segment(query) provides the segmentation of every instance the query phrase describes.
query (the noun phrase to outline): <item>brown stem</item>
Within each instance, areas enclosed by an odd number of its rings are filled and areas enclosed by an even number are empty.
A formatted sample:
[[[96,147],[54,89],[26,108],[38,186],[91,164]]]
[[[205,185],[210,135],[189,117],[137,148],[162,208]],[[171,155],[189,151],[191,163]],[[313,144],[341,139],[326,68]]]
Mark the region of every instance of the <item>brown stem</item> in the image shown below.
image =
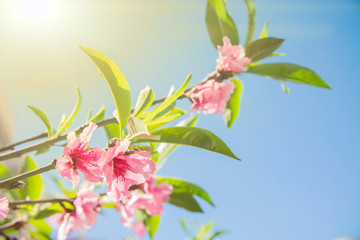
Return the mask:
[[[1,226],[0,227],[0,231],[5,231],[3,230],[9,229],[15,227],[17,229],[21,228],[22,224],[23,226],[23,221],[22,221],[18,219],[14,219],[14,220]]]
[[[6,146],[0,148],[0,152],[6,151],[9,150],[14,150],[14,147],[22,144],[36,140],[47,137],[48,135],[48,133],[46,132],[39,134],[28,138],[17,142],[15,142]]]
[[[6,160],[19,157],[27,153],[41,149],[51,147],[56,143],[60,141],[65,140],[67,136],[67,132],[58,136],[50,138],[45,140],[23,148],[0,154],[0,161]],[[187,93],[197,86],[202,84],[207,81],[211,80],[220,81],[234,76],[237,72],[232,72],[214,71],[206,76],[201,83],[195,85],[185,90],[184,94],[177,99],[182,99],[186,97],[186,93]],[[0,152],[11,149],[15,146],[35,140],[48,136],[44,133],[12,144],[4,147],[0,149]],[[113,123],[117,123],[117,120],[114,118],[109,118],[102,121],[95,123],[100,127]],[[152,105],[155,105],[164,101],[167,97],[164,97],[153,101]],[[88,124],[79,127],[74,130],[77,134],[81,133],[82,131]]]
[[[72,198],[52,198],[54,199],[50,199],[32,200],[25,200],[9,202],[9,206],[10,208],[14,208],[19,205],[31,205],[36,204],[53,203],[57,203],[66,202],[73,203],[74,199]]]
[[[23,179],[25,179],[39,174],[55,169],[56,163],[56,159],[54,159],[47,165],[43,167],[38,168],[38,169],[20,174],[2,181],[0,181],[0,188],[4,188],[9,189],[10,187],[13,183]]]

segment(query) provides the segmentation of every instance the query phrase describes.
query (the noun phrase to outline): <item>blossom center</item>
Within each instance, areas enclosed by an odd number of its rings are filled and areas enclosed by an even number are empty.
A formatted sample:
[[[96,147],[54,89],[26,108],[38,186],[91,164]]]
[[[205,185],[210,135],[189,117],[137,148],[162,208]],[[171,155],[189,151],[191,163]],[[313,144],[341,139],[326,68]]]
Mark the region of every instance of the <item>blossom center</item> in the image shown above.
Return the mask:
[[[124,180],[127,172],[128,171],[130,170],[130,166],[127,162],[127,159],[124,159],[120,157],[116,157],[112,159],[114,172],[115,176],[121,179],[122,180]]]

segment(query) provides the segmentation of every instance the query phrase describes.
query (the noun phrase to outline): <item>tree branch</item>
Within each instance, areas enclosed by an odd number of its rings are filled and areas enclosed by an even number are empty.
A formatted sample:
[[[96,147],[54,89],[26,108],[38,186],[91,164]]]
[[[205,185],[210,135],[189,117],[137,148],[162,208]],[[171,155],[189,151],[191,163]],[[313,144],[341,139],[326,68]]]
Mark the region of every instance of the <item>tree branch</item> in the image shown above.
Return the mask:
[[[13,183],[23,179],[25,179],[39,174],[55,169],[56,163],[56,159],[54,159],[47,165],[43,167],[41,167],[35,170],[23,173],[13,177],[7,179],[2,181],[0,181],[0,188],[4,188],[9,189],[9,188]]]
[[[64,133],[58,136],[50,138],[45,140],[23,148],[0,154],[0,161],[2,161],[22,156],[24,154],[53,146],[54,144],[58,142],[66,139],[68,133]],[[186,94],[194,88],[210,80],[221,81],[229,78],[234,76],[238,72],[223,72],[215,71],[208,74],[200,83],[193,86],[185,90],[184,94],[177,99],[182,99],[186,97]],[[44,133],[12,144],[4,147],[0,149],[0,152],[6,150],[11,149],[15,146],[35,140],[42,138],[47,136],[47,133]],[[117,123],[117,120],[113,117],[114,118],[109,118],[102,121],[95,123],[100,127],[105,126],[112,123]],[[80,134],[82,131],[88,124],[79,127],[74,130],[76,134]],[[164,101],[165,101],[166,97],[164,97],[153,101],[152,105],[155,105]]]
[[[27,200],[15,201],[9,202],[9,208],[14,208],[19,205],[29,205],[38,204],[53,203],[57,203],[66,202],[73,203],[74,199],[75,198],[52,198],[54,199],[50,199],[32,200]]]

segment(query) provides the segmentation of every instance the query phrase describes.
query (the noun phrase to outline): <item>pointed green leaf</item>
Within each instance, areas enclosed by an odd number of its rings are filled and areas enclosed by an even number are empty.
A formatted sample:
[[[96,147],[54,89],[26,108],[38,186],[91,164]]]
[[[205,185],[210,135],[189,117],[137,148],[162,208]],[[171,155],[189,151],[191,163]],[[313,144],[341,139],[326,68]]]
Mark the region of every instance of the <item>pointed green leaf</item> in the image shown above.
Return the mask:
[[[183,229],[187,234],[191,234],[189,229],[186,223],[183,219],[180,219],[180,222]]]
[[[222,46],[223,44],[223,37],[226,36],[230,39],[233,45],[238,45],[239,43],[238,31],[237,30],[234,22],[228,12],[226,8],[226,0],[208,0],[207,4],[206,15],[206,19],[207,29],[211,40],[216,49],[219,45]]]
[[[96,122],[94,123],[101,121],[105,119],[105,107],[103,104],[102,106],[99,110],[89,121],[90,122]]]
[[[127,121],[131,111],[131,104],[130,89],[128,84],[124,76],[120,70],[112,60],[107,57],[102,53],[96,50],[88,48],[83,46],[79,46],[94,62],[97,66],[99,70],[104,77],[110,89],[114,99],[120,126],[120,138],[123,138],[123,134],[122,131],[126,125]]]
[[[77,95],[77,100],[76,104],[74,108],[70,114],[68,118],[66,118],[66,119],[57,131],[55,135],[56,136],[60,135],[60,134],[68,128],[71,124],[78,112],[81,104],[81,95],[78,86],[75,87]]]
[[[29,178],[22,180],[25,184],[25,186],[19,190],[22,199],[24,199],[28,196],[29,196],[31,200],[35,200],[40,199],[43,194],[44,188],[42,179],[40,175],[36,175]],[[34,161],[28,156],[27,156],[21,161],[20,166],[19,173],[22,173],[30,171],[37,169],[37,167]]]
[[[176,149],[179,145],[175,144],[163,143],[161,143],[158,148],[158,150],[160,154],[157,164],[157,166],[156,171],[157,171],[163,166],[166,161],[167,156]],[[198,119],[198,115],[196,115],[185,119],[178,123],[176,126],[180,126],[191,127],[195,126],[196,123]]]
[[[46,236],[49,236],[51,233],[51,229],[49,225],[50,224],[48,224],[42,219],[32,219],[28,221],[38,230],[38,232]]]
[[[48,217],[57,213],[60,213],[64,211],[64,210],[60,204],[59,203],[55,203],[39,211],[34,217],[34,219],[43,219]]]
[[[229,130],[237,118],[239,112],[242,94],[243,94],[243,86],[242,82],[238,80],[233,78],[231,81],[235,84],[235,89],[230,99],[227,103],[223,116],[227,127],[228,127]]]
[[[114,138],[120,138],[120,129],[119,124],[113,123],[111,124],[109,124],[105,126],[104,127],[105,132],[108,139],[109,140],[113,139]]]
[[[161,216],[160,215],[158,216],[148,216],[145,221],[146,229],[151,239],[153,239],[153,238],[160,223]]]
[[[290,94],[290,91],[288,87],[283,83],[281,83],[282,88],[283,90],[286,94]]]
[[[8,178],[13,177],[14,174],[3,164],[0,164],[0,181],[4,180]],[[11,190],[9,191],[5,189],[2,189],[2,191],[9,194],[11,198],[10,200],[18,200],[22,198],[18,192],[18,191]]]
[[[174,120],[182,116],[183,114],[184,113],[179,113],[174,115],[168,116],[164,116],[160,118],[158,118],[153,121],[149,123],[148,128],[149,131],[152,131]]]
[[[4,164],[0,164],[0,181],[4,180],[13,176],[13,175],[9,170]]]
[[[239,158],[235,156],[225,143],[213,133],[205,129],[194,127],[169,127],[165,128],[151,132],[152,135],[159,135],[161,136],[160,140],[145,140],[151,142],[160,142],[178,144],[192,146],[219,153],[235,159],[240,160]]]
[[[166,182],[172,185],[174,190],[172,191],[175,193],[187,192],[189,193],[197,196],[208,202],[210,205],[214,206],[214,205],[209,195],[205,190],[198,186],[192,183],[178,179],[174,178],[169,178],[161,177],[157,176],[158,183]]]
[[[216,239],[214,238],[224,234],[228,233],[228,231],[224,230],[222,231],[218,231],[212,234],[208,240],[214,240],[218,239],[217,237]]]
[[[246,41],[245,43],[245,47],[252,42],[254,37],[256,26],[256,15],[255,6],[253,2],[253,0],[245,0],[246,6],[247,4],[248,16],[248,25]]]
[[[163,103],[152,112],[151,113],[144,121],[145,124],[149,123],[152,119],[153,120],[156,115],[165,109],[169,106],[175,101],[176,101],[178,97],[179,97],[185,92],[186,88],[191,80],[192,78],[192,73],[190,73],[183,84],[182,85],[178,90],[178,91],[174,93],[171,97],[167,98]]]
[[[92,114],[92,110],[90,107],[88,114],[86,122],[89,122],[91,118]]]
[[[268,77],[273,78],[279,80],[290,81],[302,84],[306,84],[315,86],[325,88],[331,89],[331,87],[324,82],[315,72],[305,67],[299,65],[287,63],[270,63],[266,64],[261,64],[248,68],[247,73],[251,73]]]
[[[143,121],[137,118],[132,115],[130,115],[128,119],[128,123],[129,133],[128,137],[130,140],[133,139],[159,139],[159,137],[150,135],[149,131],[148,131],[147,127],[143,122]]]
[[[269,37],[265,38],[259,39],[251,43],[247,46],[245,50],[246,56],[252,59],[252,62],[256,62],[271,55],[276,49],[280,47],[280,46],[284,41],[284,39],[275,38],[271,37]]]
[[[133,115],[136,116],[140,114],[148,108],[152,103],[154,98],[154,94],[152,90],[148,85],[146,88],[141,91],[138,97],[138,99],[134,108]]]
[[[186,192],[181,192],[183,193],[174,193],[171,195],[169,203],[176,206],[180,207],[192,212],[203,212],[203,211],[200,206],[196,200],[191,194]]]
[[[45,125],[47,129],[48,133],[48,136],[51,137],[53,131],[49,121],[47,117],[44,112],[43,112],[39,109],[35,107],[28,105],[28,106],[42,121]]]
[[[259,37],[259,39],[266,38],[268,35],[267,31],[268,33],[268,21],[266,21],[264,25],[261,33]]]

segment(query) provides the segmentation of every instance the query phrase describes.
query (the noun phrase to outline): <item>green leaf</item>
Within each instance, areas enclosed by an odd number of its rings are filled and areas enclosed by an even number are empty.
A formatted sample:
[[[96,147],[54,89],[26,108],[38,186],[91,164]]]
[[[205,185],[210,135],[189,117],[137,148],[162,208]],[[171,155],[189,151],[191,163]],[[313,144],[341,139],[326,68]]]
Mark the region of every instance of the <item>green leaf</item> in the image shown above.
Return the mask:
[[[218,231],[214,233],[210,236],[208,240],[216,240],[215,237],[228,233],[228,231],[224,230],[222,231]]]
[[[154,98],[154,94],[152,90],[148,85],[146,88],[142,90],[139,94],[138,99],[134,108],[133,115],[136,116],[140,114],[148,108],[152,103]]]
[[[229,130],[237,118],[240,109],[240,105],[243,92],[243,86],[242,82],[234,78],[230,81],[235,84],[235,90],[227,104],[226,108],[225,108],[223,116],[225,121],[226,126],[227,126]]]
[[[120,138],[120,129],[119,124],[113,123],[111,124],[109,124],[105,126],[104,127],[105,132],[108,139],[109,140],[113,139],[114,138]]]
[[[145,219],[146,229],[151,239],[153,239],[153,238],[160,223],[161,216],[160,215],[158,216],[148,216],[146,220]]]
[[[256,62],[271,55],[274,51],[280,47],[280,46],[284,41],[284,39],[281,39],[272,37],[269,37],[265,38],[259,39],[251,43],[247,46],[245,50],[246,56],[252,59],[252,62]]]
[[[88,116],[86,122],[89,122],[91,118],[92,114],[92,110],[90,107],[88,114]]]
[[[122,131],[126,125],[127,121],[131,111],[131,102],[130,91],[129,86],[124,76],[120,70],[112,60],[107,57],[102,53],[96,50],[84,47],[85,46],[79,46],[94,62],[97,66],[99,70],[104,77],[110,89],[114,99],[118,116],[120,127],[120,137],[122,140],[123,136]]]
[[[47,129],[48,133],[48,136],[51,137],[53,131],[49,121],[47,117],[44,112],[43,112],[39,109],[35,107],[28,105],[28,106],[42,121],[45,125]]]
[[[144,121],[145,124],[149,123],[152,119],[153,120],[156,115],[165,109],[173,103],[179,97],[185,92],[186,88],[191,80],[192,78],[192,73],[190,73],[183,84],[182,85],[178,90],[178,91],[173,94],[172,96],[167,98],[163,103],[163,104],[158,107],[153,111],[151,113]]]
[[[187,234],[191,234],[189,229],[186,223],[183,219],[180,219],[180,222],[183,229]]]
[[[272,78],[279,80],[290,81],[302,84],[306,84],[315,86],[325,88],[331,89],[331,87],[324,82],[315,72],[305,67],[299,65],[288,63],[269,63],[267,64],[261,64],[248,68],[247,73],[251,73]]]
[[[0,181],[7,179],[13,176],[14,175],[4,164],[0,164]],[[21,198],[18,192],[18,191],[11,190],[9,191],[5,189],[2,189],[2,191],[9,194],[13,201],[14,200],[19,200]]]
[[[286,94],[290,94],[290,91],[288,87],[283,83],[281,83],[282,88],[283,90]]]
[[[100,207],[105,208],[116,208],[116,205],[113,203],[105,203],[100,205],[102,206]]]
[[[34,219],[43,219],[48,217],[54,214],[63,212],[64,210],[59,203],[55,203],[49,206],[44,209],[40,210],[34,217]]]
[[[268,21],[266,21],[264,25],[261,33],[259,37],[259,39],[266,38],[268,35],[267,31],[268,33]]]
[[[89,122],[96,122],[94,123],[101,121],[105,119],[105,107],[103,104],[102,106],[99,110],[95,115],[95,116],[90,119]]]
[[[41,233],[31,231],[30,233],[31,239],[42,240],[51,240],[51,238],[50,237],[45,235]]]
[[[237,30],[234,22],[228,12],[226,8],[226,0],[208,0],[207,4],[206,15],[206,20],[207,28],[211,41],[217,50],[217,46],[223,46],[223,37],[226,36],[230,39],[233,45],[238,45],[239,43],[238,31]]]
[[[171,195],[169,203],[176,206],[180,207],[192,212],[203,212],[203,211],[200,206],[196,200],[191,194],[186,192],[181,192],[183,193],[174,193]]]
[[[0,164],[0,181],[4,180],[13,176],[13,175],[9,170],[4,164]]]
[[[148,128],[149,131],[152,131],[174,120],[182,116],[185,113],[180,113],[173,115],[169,116],[165,116],[158,118],[153,121],[149,123]]]
[[[207,236],[209,232],[213,227],[215,223],[216,222],[212,221],[210,223],[202,227],[197,233],[197,239],[206,239],[204,238],[206,234]]]
[[[245,43],[245,47],[252,42],[254,37],[256,26],[256,15],[255,6],[253,2],[253,0],[245,0],[246,6],[247,4],[248,16],[248,25],[246,41]]]
[[[24,199],[28,196],[29,196],[31,200],[35,200],[40,199],[43,193],[44,189],[43,183],[42,179],[40,175],[36,175],[29,178],[22,180],[25,184],[25,186],[19,190],[22,199]],[[21,161],[20,166],[19,173],[22,173],[30,171],[37,169],[37,167],[34,161],[28,156],[27,156]]]
[[[75,89],[76,89],[77,97],[77,101],[75,106],[69,116],[63,123],[57,131],[55,135],[56,136],[60,135],[60,134],[68,128],[71,124],[78,112],[81,104],[81,95],[78,86],[76,86]]]
[[[59,128],[65,123],[66,119],[67,119],[65,114],[62,114],[61,117],[59,124],[57,128],[57,129],[61,129]]]
[[[49,236],[51,233],[51,229],[49,225],[42,219],[32,219],[28,221],[30,222],[30,224],[34,226],[38,231],[38,233],[40,233],[46,236]]]
[[[146,126],[143,122],[143,121],[137,118],[132,115],[130,115],[128,119],[129,138],[129,139],[133,139],[139,137],[150,137],[150,134]]]
[[[168,127],[151,132],[152,135],[159,135],[161,136],[160,140],[142,140],[140,141],[155,142],[160,142],[185,145],[196,147],[215,152],[222,154],[235,159],[240,160],[239,158],[235,156],[225,143],[213,133],[205,129],[194,127]]]
[[[171,184],[174,188],[173,192],[176,193],[187,192],[193,195],[195,195],[201,198],[206,201],[211,205],[214,206],[214,205],[209,195],[205,190],[198,186],[192,183],[178,179],[174,178],[169,178],[159,177],[157,176],[158,183],[162,183],[163,182]]]

